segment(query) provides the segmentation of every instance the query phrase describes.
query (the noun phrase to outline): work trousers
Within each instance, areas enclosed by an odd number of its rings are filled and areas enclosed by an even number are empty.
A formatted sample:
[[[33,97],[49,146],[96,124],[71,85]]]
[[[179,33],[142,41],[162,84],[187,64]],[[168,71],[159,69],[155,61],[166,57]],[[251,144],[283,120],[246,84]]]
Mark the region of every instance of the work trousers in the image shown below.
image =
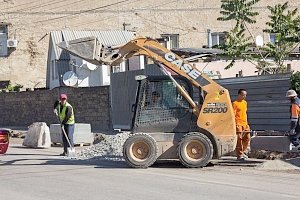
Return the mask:
[[[238,125],[236,127],[237,142],[236,149],[235,149],[237,157],[241,157],[244,154],[246,154],[247,149],[250,143],[250,137],[251,139],[250,131],[250,127],[247,125],[244,126]]]
[[[72,146],[74,146],[74,142],[73,138],[74,134],[74,124],[64,124],[63,126],[67,136],[68,136],[68,138]],[[62,132],[62,139],[63,143],[64,153],[67,153],[67,149],[69,146],[69,144],[64,134]]]
[[[300,132],[296,132],[294,135],[290,135],[289,138],[290,140],[295,146],[299,145],[299,141],[296,140],[300,139]]]

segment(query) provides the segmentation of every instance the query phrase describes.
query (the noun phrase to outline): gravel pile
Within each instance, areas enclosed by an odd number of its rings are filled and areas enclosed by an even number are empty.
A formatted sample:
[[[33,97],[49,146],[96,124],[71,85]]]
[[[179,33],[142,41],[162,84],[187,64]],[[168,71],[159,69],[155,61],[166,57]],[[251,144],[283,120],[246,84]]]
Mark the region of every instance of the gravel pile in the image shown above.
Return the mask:
[[[103,135],[103,140],[102,140],[98,143],[87,148],[79,152],[77,152],[77,159],[81,160],[92,159],[116,160],[122,160],[123,153],[122,152],[123,145],[126,139],[129,137],[130,133],[128,132],[124,132],[114,135]]]

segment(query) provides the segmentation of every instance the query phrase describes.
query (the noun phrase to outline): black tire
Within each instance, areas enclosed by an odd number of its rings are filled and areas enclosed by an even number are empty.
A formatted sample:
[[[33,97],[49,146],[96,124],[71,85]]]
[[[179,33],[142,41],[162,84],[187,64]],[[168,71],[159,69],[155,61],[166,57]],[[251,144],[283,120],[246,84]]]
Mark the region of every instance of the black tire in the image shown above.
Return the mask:
[[[153,137],[147,134],[141,133],[136,133],[129,137],[125,142],[123,146],[123,155],[126,161],[131,167],[138,168],[146,168],[150,166],[156,161],[158,153],[158,149],[157,144]]]
[[[181,139],[178,145],[178,150],[177,148],[178,156],[180,161],[184,166],[192,168],[203,167],[207,165],[212,158],[213,156],[213,147],[212,143],[209,138],[205,135],[201,133],[188,133]]]

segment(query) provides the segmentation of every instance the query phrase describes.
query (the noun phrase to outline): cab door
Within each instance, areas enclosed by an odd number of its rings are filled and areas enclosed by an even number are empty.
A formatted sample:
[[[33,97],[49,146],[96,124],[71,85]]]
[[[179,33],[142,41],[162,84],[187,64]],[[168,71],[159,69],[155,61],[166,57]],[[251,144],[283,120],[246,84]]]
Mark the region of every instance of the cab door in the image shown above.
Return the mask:
[[[163,78],[156,77],[154,78],[149,78],[142,84],[136,112],[134,127],[134,132],[189,132],[191,125],[192,115],[190,107],[187,101],[181,95],[174,84],[170,79],[165,77]],[[187,90],[191,96],[192,93],[192,87],[185,79],[177,77],[176,81]]]

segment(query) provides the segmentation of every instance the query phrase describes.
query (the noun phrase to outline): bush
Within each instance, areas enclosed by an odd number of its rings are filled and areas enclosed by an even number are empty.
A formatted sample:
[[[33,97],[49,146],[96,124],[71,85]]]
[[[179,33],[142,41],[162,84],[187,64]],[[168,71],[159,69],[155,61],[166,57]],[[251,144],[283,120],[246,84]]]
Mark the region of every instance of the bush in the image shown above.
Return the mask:
[[[300,72],[296,71],[298,72],[293,73],[292,76],[291,81],[291,85],[292,89],[293,89],[298,93],[296,94],[300,94]]]
[[[17,91],[24,86],[19,84],[13,85],[9,84],[5,89],[9,91]]]

